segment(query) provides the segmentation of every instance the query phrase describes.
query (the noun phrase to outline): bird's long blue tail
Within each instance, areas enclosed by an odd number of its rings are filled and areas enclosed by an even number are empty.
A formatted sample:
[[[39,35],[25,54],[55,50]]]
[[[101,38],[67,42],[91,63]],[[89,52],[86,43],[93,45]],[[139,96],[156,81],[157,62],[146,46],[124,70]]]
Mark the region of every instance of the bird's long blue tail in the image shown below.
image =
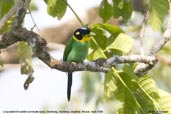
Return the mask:
[[[72,81],[72,73],[68,73],[68,79],[67,92],[67,97],[68,101],[70,101],[71,93]]]

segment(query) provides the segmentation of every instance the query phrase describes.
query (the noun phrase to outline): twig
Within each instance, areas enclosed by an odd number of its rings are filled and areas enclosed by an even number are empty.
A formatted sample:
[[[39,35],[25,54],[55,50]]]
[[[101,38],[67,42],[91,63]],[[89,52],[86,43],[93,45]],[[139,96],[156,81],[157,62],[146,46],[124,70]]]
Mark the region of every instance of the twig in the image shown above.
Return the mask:
[[[144,42],[143,44],[144,40],[145,26],[145,24],[148,18],[148,10],[147,10],[144,15],[144,18],[142,22],[142,27],[140,33],[140,54],[143,55],[144,55]]]
[[[115,65],[116,64],[130,63],[134,63],[138,62],[152,64],[156,61],[156,58],[152,56],[148,56],[136,55],[132,55],[128,56],[114,56],[106,60],[106,64],[110,67]]]
[[[30,29],[33,30],[34,28],[35,26],[39,32],[40,30],[37,25],[35,21],[31,12],[30,7],[28,10],[31,18],[34,24],[34,26]]]

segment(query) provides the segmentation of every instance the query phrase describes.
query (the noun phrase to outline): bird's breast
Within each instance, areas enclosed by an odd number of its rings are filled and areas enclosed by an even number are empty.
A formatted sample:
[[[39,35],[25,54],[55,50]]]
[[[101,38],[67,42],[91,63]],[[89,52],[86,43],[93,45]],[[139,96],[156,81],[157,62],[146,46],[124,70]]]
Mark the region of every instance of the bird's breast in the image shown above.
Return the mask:
[[[81,42],[77,43],[79,42],[74,42],[72,49],[68,57],[68,61],[71,62],[80,62],[84,60],[87,56],[88,52],[88,50],[90,43],[89,42],[85,43],[79,43]]]

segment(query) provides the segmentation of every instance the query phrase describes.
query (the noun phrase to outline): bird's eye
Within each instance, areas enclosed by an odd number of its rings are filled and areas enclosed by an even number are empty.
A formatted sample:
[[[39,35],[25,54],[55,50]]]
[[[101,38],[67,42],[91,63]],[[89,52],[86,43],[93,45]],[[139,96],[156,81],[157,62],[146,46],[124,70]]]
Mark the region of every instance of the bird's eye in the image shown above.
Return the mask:
[[[78,31],[74,34],[79,35],[80,35],[80,31],[79,33]]]
[[[74,34],[75,37],[79,40],[83,39],[82,38],[82,36],[80,32],[78,31],[77,30]]]

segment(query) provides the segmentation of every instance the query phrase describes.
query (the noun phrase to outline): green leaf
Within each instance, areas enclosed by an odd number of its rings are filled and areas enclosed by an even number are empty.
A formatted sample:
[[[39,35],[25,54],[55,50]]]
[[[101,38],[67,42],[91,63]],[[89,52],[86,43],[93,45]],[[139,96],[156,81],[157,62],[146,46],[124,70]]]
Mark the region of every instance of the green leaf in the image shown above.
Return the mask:
[[[121,33],[125,32],[118,26],[113,25],[109,24],[94,24],[94,26],[93,24],[91,28],[93,29],[98,28],[105,30],[105,31],[110,33],[112,35],[116,34],[117,36],[120,32]]]
[[[156,0],[158,1],[154,0],[150,0],[150,17],[149,22],[150,24],[154,30],[158,30],[161,29],[161,28],[163,24],[164,19],[166,15],[168,12],[168,1],[166,0]]]
[[[135,94],[136,98],[146,112],[152,111],[155,110],[160,110],[160,107],[158,102],[157,101],[159,98],[159,93],[158,88],[155,83],[153,79],[149,76],[144,76],[138,79],[138,86],[139,86],[138,90]]]
[[[105,49],[107,45],[108,45],[115,40],[115,39],[119,34],[125,32],[119,27],[114,25],[106,24],[95,24],[91,27],[91,31],[95,33],[97,35],[93,37],[96,39],[94,40],[96,40],[100,47],[102,47],[102,49]]]
[[[8,31],[12,25],[12,24],[14,20],[14,16],[12,16],[5,24],[1,30],[0,29],[0,34],[2,34]]]
[[[99,11],[99,15],[103,20],[104,23],[109,20],[112,15],[112,7],[108,2],[108,0],[103,0],[100,5]]]
[[[120,50],[121,51],[127,54],[129,52],[130,52],[134,44],[134,42],[133,38],[125,34],[121,33],[115,38],[114,42],[112,42],[108,47],[107,45],[106,51],[112,49]]]
[[[142,87],[152,98],[157,99],[159,98],[159,95],[158,88],[155,83],[153,79],[149,76],[142,76],[144,77],[140,77],[138,81],[140,82],[138,82]]]
[[[104,30],[100,27],[95,27],[90,30],[97,35],[94,36],[94,38],[95,40],[102,49],[105,49],[106,47],[107,41],[107,37],[105,31],[106,30]],[[97,48],[96,47],[96,46],[91,40],[91,44],[90,47],[93,49]]]
[[[115,86],[116,81],[113,77],[113,75],[112,71],[108,71],[110,72],[106,73],[105,77],[104,86],[104,95],[106,99],[109,99],[110,97],[110,99],[114,97],[114,90],[115,92],[117,88],[116,84]]]
[[[37,11],[38,9],[38,7],[36,3],[35,4],[35,0],[31,0],[30,6],[30,10],[33,11]]]
[[[131,0],[112,0],[113,2],[113,15],[116,19],[117,18],[119,17],[122,16],[124,21],[126,21],[131,17],[132,13],[132,5]]]
[[[150,99],[140,90],[140,91],[135,92],[134,95],[137,101],[137,103],[138,101],[141,107],[145,113],[146,114],[148,114],[150,110],[151,111],[157,109],[154,107],[156,107]]]
[[[9,11],[14,4],[15,3],[14,0],[0,0],[0,19]]]
[[[0,0],[0,19],[9,11],[14,4],[15,3],[14,0]],[[8,31],[11,26],[14,19],[14,17],[11,17],[7,22],[6,24],[5,22],[5,24],[1,30],[0,29],[0,34],[2,34],[7,31]]]
[[[103,50],[102,50],[98,48],[98,49],[93,50],[87,57],[88,60],[92,61],[100,58],[104,58]]]
[[[24,42],[20,42],[18,45],[18,54],[21,66],[21,74],[29,74],[29,75],[33,73],[32,63],[31,59],[32,55],[32,50],[30,46],[29,47],[28,43]]]
[[[92,33],[93,31],[96,35],[95,38],[99,44],[99,42],[100,42],[104,50],[104,45],[105,47],[113,42],[114,42],[115,38],[121,33],[124,33],[124,31],[118,26],[113,25],[109,24],[94,24],[92,27]],[[103,40],[105,41],[102,41]]]
[[[159,105],[160,103],[161,110],[165,112],[166,113],[171,113],[171,94],[164,91],[160,89],[159,88],[160,98],[159,100],[158,98]]]
[[[146,113],[145,112],[142,108],[143,107],[138,106],[134,98],[134,96],[133,96],[129,93],[125,93],[126,98],[125,99],[123,107],[123,114],[137,114],[135,113],[140,114],[148,114]]]
[[[95,33],[96,34],[91,41],[91,43],[90,48],[92,49],[91,53],[87,56],[87,59],[91,61],[99,58],[104,58],[105,54],[104,56],[103,50],[106,48],[106,44],[107,38],[106,33],[104,29],[100,27],[100,24],[95,24],[91,27],[91,31]]]
[[[47,10],[48,14],[54,17],[56,17],[60,20],[64,15],[66,11],[67,7],[67,5],[65,1],[63,0],[45,0],[45,3],[46,1],[48,8],[47,6]]]
[[[121,56],[125,54],[120,50],[115,49],[111,49],[109,50],[108,50],[104,52],[108,58],[109,58],[115,55]]]

